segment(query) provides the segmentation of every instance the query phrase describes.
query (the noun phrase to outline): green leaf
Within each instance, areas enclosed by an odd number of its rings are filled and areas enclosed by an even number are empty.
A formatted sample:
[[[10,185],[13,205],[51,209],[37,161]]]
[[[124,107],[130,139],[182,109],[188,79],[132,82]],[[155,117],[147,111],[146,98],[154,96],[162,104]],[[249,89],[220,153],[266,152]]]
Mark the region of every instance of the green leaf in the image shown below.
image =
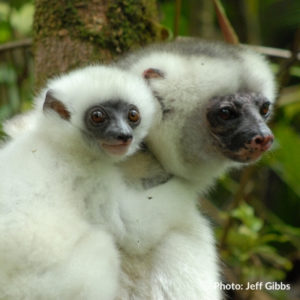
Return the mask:
[[[238,208],[232,211],[232,216],[238,219],[243,222],[244,225],[249,229],[254,232],[257,232],[262,228],[263,224],[262,220],[258,218],[255,216],[253,207],[252,207],[246,203],[242,203]]]
[[[299,135],[295,132],[289,127],[283,124],[275,126],[274,130],[275,138],[277,142],[277,149],[267,157],[270,167],[293,189],[296,194],[300,197],[300,139]]]

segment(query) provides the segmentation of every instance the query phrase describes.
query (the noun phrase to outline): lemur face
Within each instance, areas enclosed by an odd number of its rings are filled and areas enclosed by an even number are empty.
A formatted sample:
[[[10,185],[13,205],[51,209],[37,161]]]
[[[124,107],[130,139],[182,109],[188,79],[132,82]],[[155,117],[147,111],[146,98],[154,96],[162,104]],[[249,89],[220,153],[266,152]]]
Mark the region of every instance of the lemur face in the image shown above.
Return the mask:
[[[105,151],[108,155],[122,155],[126,154],[134,138],[134,129],[140,124],[141,118],[138,108],[134,105],[121,100],[109,101],[103,102],[98,105],[90,107],[86,112],[84,117],[84,121],[87,133],[97,141],[99,147]]]
[[[79,111],[69,110],[64,103],[53,96],[53,91],[49,90],[47,94],[45,102],[43,107],[44,111],[50,111],[54,112],[63,120],[72,126],[74,135],[78,136],[77,131],[82,139],[83,144],[94,153],[103,153],[115,161],[122,159],[131,154],[137,149],[142,140],[145,129],[143,127],[143,121],[139,109],[128,101],[120,99],[116,100],[100,101],[95,100],[89,105],[84,105],[85,108]]]
[[[270,115],[270,107],[271,103],[264,97],[258,94],[250,93],[237,93],[231,95],[213,98],[208,102],[206,110],[206,116],[209,132],[213,138],[213,142],[225,156],[235,161],[245,163],[257,160],[261,155],[271,147],[274,137],[266,122]]]

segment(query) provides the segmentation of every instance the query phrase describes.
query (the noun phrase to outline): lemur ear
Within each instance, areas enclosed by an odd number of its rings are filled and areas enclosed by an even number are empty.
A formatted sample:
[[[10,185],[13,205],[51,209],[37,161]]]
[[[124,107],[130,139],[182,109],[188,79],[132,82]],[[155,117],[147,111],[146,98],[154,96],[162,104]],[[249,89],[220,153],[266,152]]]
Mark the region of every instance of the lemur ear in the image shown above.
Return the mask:
[[[161,70],[153,68],[150,68],[146,70],[143,73],[143,78],[147,79],[158,78],[164,78],[165,76],[163,72]]]
[[[49,90],[48,90],[46,94],[45,100],[44,102],[43,109],[44,111],[48,110],[52,110],[56,112],[62,119],[66,120],[70,120],[71,115],[70,113],[65,106],[61,101],[56,99],[53,95],[53,91]]]

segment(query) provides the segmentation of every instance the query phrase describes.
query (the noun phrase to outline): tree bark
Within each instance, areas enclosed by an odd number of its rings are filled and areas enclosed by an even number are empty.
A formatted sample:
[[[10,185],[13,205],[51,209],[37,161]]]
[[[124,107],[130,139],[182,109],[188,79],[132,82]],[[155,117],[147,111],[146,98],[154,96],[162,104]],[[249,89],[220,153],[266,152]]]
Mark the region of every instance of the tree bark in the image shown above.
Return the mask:
[[[44,82],[50,77],[69,70],[97,62],[105,62],[109,61],[118,55],[128,50],[160,39],[163,34],[163,28],[158,24],[157,19],[158,14],[155,0],[42,0],[36,0],[36,8],[34,20],[34,47],[35,69],[35,86],[37,90],[46,83]]]

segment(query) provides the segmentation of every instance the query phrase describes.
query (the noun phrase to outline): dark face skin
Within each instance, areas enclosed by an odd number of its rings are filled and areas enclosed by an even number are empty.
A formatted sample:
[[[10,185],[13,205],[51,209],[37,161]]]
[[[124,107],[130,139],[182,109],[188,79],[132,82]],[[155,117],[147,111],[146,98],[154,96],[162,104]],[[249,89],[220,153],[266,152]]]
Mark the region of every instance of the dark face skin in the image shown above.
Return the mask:
[[[215,97],[210,100],[206,111],[206,115],[209,131],[214,139],[214,143],[219,147],[224,156],[239,162],[250,162],[259,158],[263,152],[269,149],[272,144],[274,138],[270,129],[266,124],[266,122],[270,114],[270,107],[271,103],[261,95],[252,93],[239,93],[221,97]]]
[[[117,139],[125,141],[132,138],[132,130],[137,127],[140,122],[139,113],[138,109],[133,105],[127,103],[120,100],[115,101],[108,101],[92,107],[87,110],[85,114],[85,121],[86,127],[88,132],[96,138],[106,140],[112,140]]]
[[[84,118],[87,133],[100,143],[101,147],[113,154],[122,154],[129,146],[133,138],[133,130],[140,124],[140,117],[138,109],[135,106],[120,100],[111,100],[89,108],[86,112]]]

